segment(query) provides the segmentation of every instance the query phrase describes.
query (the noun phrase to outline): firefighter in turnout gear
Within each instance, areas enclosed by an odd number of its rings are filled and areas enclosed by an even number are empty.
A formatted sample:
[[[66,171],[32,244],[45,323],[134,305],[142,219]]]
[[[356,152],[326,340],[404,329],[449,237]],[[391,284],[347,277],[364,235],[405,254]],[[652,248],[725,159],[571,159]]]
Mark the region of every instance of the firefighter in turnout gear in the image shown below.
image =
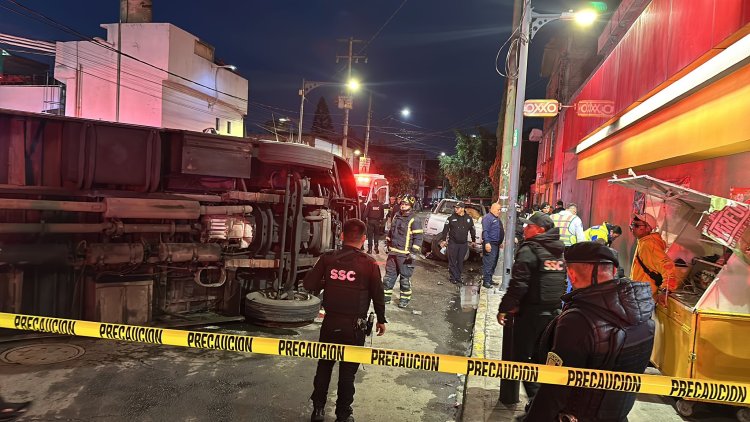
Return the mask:
[[[375,197],[366,206],[364,214],[367,224],[367,253],[372,253],[374,243],[374,250],[377,255],[379,252],[379,239],[382,229],[383,231],[384,217],[385,217],[383,204]]]
[[[344,222],[342,238],[345,244],[341,250],[324,254],[304,278],[304,288],[316,294],[324,290],[323,303],[326,313],[321,328],[319,341],[329,343],[363,346],[365,342],[368,310],[372,301],[377,320],[376,328],[378,336],[383,335],[386,329],[384,294],[380,276],[380,269],[374,259],[360,250],[366,239],[366,225],[359,219],[351,219]],[[338,395],[335,412],[338,422],[349,422],[353,420],[351,405],[355,394],[354,382],[359,363],[341,362],[339,368]],[[314,390],[311,397],[314,407],[311,422],[320,422],[325,420],[325,408],[332,371],[335,361],[329,360],[319,360],[314,381]]]
[[[415,202],[414,196],[406,194],[400,201],[400,211],[394,214],[386,239],[389,247],[388,257],[386,263],[386,274],[383,280],[385,296],[385,303],[390,303],[397,277],[400,285],[400,298],[398,306],[402,308],[406,307],[411,299],[412,292],[410,279],[413,273],[414,267],[412,254],[420,251],[423,237],[423,230],[422,221],[414,215],[412,208]]]

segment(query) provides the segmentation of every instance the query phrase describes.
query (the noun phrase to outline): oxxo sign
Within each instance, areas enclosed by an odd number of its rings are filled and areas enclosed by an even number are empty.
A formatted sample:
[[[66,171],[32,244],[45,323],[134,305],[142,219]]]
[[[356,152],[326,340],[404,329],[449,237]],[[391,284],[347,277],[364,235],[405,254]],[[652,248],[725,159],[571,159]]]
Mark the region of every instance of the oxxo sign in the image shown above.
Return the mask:
[[[580,117],[612,117],[614,114],[614,102],[607,100],[581,100],[576,105],[576,114]]]
[[[526,117],[556,117],[560,110],[560,104],[557,100],[551,99],[543,99],[539,100],[527,100],[524,102],[523,115]]]

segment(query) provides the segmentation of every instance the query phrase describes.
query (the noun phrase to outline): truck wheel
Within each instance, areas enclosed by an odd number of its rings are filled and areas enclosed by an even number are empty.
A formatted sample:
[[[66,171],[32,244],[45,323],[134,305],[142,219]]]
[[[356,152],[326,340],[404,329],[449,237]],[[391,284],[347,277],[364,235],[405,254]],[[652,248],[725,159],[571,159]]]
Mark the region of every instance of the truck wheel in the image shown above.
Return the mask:
[[[445,239],[440,235],[436,235],[438,236],[435,236],[432,242],[431,249],[432,255],[436,257],[438,259],[442,261],[447,261],[447,257],[445,254],[441,253],[441,249],[440,242]]]
[[[689,417],[693,415],[695,411],[695,402],[679,399],[676,403],[675,407],[679,415],[686,417]]]
[[[281,326],[302,326],[313,322],[320,310],[321,300],[317,297],[306,293],[294,292],[294,298],[289,300],[275,299],[270,297],[264,292],[259,291],[246,294],[245,305],[245,315],[250,321],[260,325]]]
[[[263,162],[273,164],[283,164],[324,169],[331,169],[334,163],[334,159],[331,153],[300,144],[276,142],[264,142],[259,145],[258,155],[258,159]]]

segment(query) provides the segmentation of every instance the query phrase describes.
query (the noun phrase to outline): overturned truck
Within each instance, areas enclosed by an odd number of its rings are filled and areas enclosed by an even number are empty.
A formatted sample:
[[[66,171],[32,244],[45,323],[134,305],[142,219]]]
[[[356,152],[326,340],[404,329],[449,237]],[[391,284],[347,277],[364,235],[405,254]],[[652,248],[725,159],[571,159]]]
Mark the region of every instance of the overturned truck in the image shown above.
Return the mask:
[[[201,312],[246,316],[256,322],[297,324],[311,321],[318,314],[319,300],[298,288],[302,278],[322,253],[336,247],[344,220],[358,216],[357,193],[353,174],[346,162],[330,153],[299,144],[260,141],[209,134],[0,110],[0,311],[126,323],[147,323],[159,317]]]

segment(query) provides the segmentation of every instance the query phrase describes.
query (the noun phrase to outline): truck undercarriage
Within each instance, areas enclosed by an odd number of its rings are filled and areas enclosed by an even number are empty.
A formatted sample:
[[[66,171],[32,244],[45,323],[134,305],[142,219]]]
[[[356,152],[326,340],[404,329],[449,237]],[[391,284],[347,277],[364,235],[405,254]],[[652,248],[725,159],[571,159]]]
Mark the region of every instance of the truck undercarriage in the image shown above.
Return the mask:
[[[318,312],[319,300],[299,291],[299,282],[321,253],[336,247],[344,220],[358,216],[357,194],[351,169],[340,157],[304,145],[258,141],[248,139],[0,110],[0,310],[11,312],[118,322],[145,323],[160,316],[208,310],[270,323],[302,323],[311,320]]]

